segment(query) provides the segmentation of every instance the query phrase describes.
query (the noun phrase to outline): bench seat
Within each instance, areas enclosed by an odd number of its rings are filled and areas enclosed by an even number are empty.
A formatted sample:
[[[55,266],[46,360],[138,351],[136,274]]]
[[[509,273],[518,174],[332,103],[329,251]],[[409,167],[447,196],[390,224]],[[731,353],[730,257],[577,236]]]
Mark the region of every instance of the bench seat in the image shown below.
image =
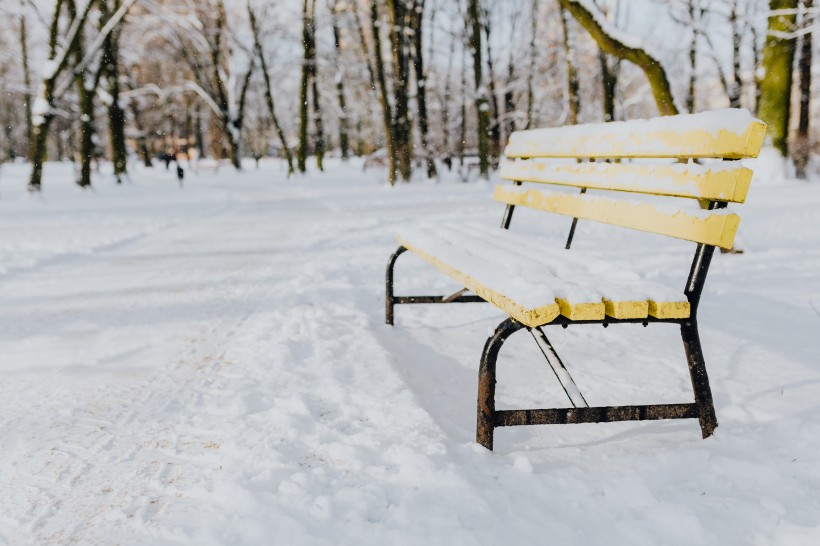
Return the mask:
[[[690,305],[682,292],[662,284],[642,279],[637,273],[619,264],[613,264],[575,250],[554,249],[554,242],[477,224],[441,224],[434,227],[412,227],[400,231],[398,238],[400,244],[487,301],[495,305],[526,326],[535,327],[550,323],[560,315],[574,321],[601,320],[607,316],[617,319],[637,319],[651,317],[662,319],[682,319],[690,316]]]

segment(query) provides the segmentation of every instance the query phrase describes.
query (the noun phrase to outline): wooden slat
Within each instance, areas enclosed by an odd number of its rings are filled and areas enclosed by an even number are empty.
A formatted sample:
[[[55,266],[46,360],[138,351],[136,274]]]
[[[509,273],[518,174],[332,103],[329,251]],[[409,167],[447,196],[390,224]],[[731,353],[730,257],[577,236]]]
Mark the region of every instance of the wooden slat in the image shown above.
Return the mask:
[[[573,321],[603,320],[606,315],[615,319],[666,318],[684,318],[689,316],[689,305],[682,294],[661,285],[631,277],[628,273],[610,269],[602,262],[584,265],[584,259],[564,250],[551,252],[525,237],[511,237],[507,231],[479,226],[445,225],[434,232],[410,230],[398,236],[399,243],[461,284],[531,328],[552,322],[559,314]],[[522,303],[522,284],[532,283],[532,292],[542,291],[543,297],[526,298],[527,304]],[[589,266],[597,266],[599,274],[591,273]],[[658,301],[646,301],[654,293]]]
[[[555,298],[559,308],[560,314],[571,320],[579,321],[584,320],[600,320],[604,318],[605,314],[605,306],[603,301],[599,302],[573,302],[569,300],[560,298]]]
[[[494,199],[507,204],[525,206],[578,218],[597,221],[643,231],[731,249],[739,222],[739,217],[731,213],[719,213],[696,215],[680,211],[669,212],[661,210],[652,204],[640,203],[574,194],[552,193],[535,190],[523,190],[519,188],[499,185],[495,188]]]
[[[636,120],[532,130],[513,132],[504,154],[510,158],[532,158],[539,157],[572,158],[718,158],[735,159],[757,157],[765,136],[766,124],[753,118],[746,110],[728,109],[720,111],[654,118],[649,120]]]
[[[414,253],[464,286],[527,326],[533,327],[549,323],[560,314],[559,304],[554,302],[535,309],[529,309],[479,282],[473,278],[449,265],[445,262],[422,249],[400,236],[399,243],[406,248]]]
[[[649,303],[649,315],[661,319],[675,319],[688,318],[690,315],[690,304],[687,302],[658,302],[650,300]]]
[[[614,318],[625,319],[644,318],[648,316],[649,309],[649,305],[648,301],[613,301],[604,299],[606,315]]]
[[[545,183],[558,185],[676,197],[743,203],[747,195],[753,174],[751,170],[735,162],[711,168],[695,164],[678,164],[660,165],[625,163],[601,163],[563,164],[532,160],[504,161],[500,171],[501,178],[516,181]]]

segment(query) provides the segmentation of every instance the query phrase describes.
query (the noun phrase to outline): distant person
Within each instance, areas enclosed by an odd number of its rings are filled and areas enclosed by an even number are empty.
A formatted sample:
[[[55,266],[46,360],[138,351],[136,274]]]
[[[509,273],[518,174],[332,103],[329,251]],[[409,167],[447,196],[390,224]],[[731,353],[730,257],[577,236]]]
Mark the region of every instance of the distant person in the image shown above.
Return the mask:
[[[183,167],[179,164],[179,160],[175,155],[176,167],[176,172],[179,183],[180,188],[183,187],[184,171]]]

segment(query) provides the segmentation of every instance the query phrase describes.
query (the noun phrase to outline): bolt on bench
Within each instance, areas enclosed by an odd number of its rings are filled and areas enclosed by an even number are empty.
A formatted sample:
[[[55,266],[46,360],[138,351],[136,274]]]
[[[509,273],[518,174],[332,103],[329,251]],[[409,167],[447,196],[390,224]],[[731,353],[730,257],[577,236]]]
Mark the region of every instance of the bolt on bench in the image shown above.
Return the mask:
[[[393,325],[396,304],[490,302],[509,315],[487,340],[481,357],[478,386],[477,442],[492,450],[494,428],[504,426],[698,418],[704,439],[713,433],[717,423],[697,326],[697,311],[714,248],[731,249],[740,218],[726,209],[728,203],[744,203],[753,173],[735,160],[758,156],[767,127],[744,110],[728,109],[709,112],[632,121],[521,131],[511,134],[500,176],[513,184],[496,186],[493,199],[507,205],[499,229],[450,224],[404,230],[398,236],[400,246],[389,259],[386,275],[386,323]],[[586,324],[628,324],[679,324],[694,393],[694,403],[590,407],[541,327]],[[640,274],[570,250],[578,219],[590,220],[698,243],[683,291],[641,279]],[[571,408],[495,410],[496,364],[500,349],[508,337],[522,328],[529,331],[570,399]],[[397,257],[409,250],[460,283],[465,288],[449,296],[394,296],[394,269]],[[542,241],[509,232],[513,213],[517,205],[573,217],[565,248],[547,248]],[[679,203],[678,199],[699,200],[702,209],[683,209],[620,198],[626,194],[641,194]],[[563,186],[564,191],[544,192],[543,185]],[[586,190],[604,190],[607,196],[589,196]],[[702,159],[721,159],[702,166],[693,161]],[[567,193],[566,188],[580,188],[580,193]]]

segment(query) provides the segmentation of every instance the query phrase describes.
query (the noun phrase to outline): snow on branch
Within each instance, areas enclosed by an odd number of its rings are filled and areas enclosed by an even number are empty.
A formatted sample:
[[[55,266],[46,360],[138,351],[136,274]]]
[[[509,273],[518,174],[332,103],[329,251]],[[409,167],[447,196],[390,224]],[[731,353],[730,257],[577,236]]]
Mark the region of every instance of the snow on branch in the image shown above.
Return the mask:
[[[103,26],[95,40],[88,49],[81,62],[76,66],[75,71],[82,72],[94,58],[94,56],[110,33],[117,27],[125,16],[130,8],[138,0],[126,0],[114,14],[109,21]]]

